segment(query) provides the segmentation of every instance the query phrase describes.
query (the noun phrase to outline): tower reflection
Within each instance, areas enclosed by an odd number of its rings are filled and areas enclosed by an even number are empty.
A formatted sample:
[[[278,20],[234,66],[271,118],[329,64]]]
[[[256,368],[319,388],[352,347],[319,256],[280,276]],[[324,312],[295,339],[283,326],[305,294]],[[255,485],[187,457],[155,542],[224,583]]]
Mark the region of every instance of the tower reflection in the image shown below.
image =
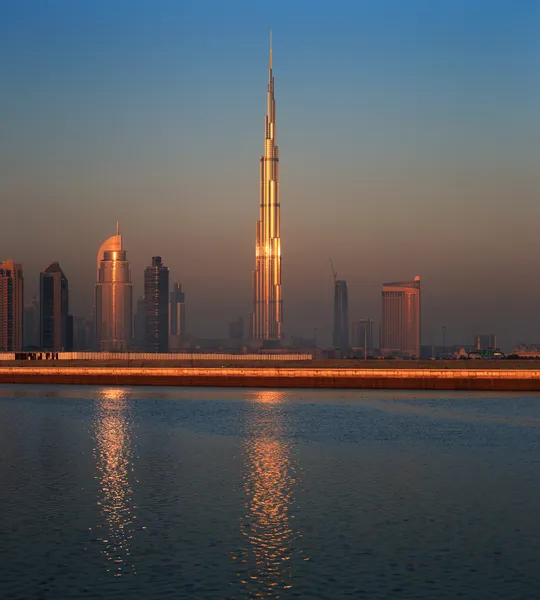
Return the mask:
[[[135,570],[130,560],[130,540],[132,536],[132,523],[135,518],[132,500],[132,489],[129,482],[133,459],[132,438],[130,410],[126,391],[119,388],[104,388],[100,393],[96,408],[94,427],[96,444],[94,450],[97,470],[96,477],[99,482],[99,491],[98,502],[103,520],[97,527],[97,539],[103,543],[102,552],[107,560],[107,570],[119,577]]]
[[[300,536],[293,526],[292,504],[295,481],[294,462],[291,456],[290,444],[287,440],[282,407],[285,397],[281,391],[260,391],[252,395],[247,411],[248,417],[247,426],[248,432],[243,447],[245,466],[244,487],[246,499],[246,513],[242,520],[242,533],[248,538],[247,563],[254,562],[243,580],[248,589],[249,597],[279,598],[285,589],[291,588],[291,575],[294,540]]]

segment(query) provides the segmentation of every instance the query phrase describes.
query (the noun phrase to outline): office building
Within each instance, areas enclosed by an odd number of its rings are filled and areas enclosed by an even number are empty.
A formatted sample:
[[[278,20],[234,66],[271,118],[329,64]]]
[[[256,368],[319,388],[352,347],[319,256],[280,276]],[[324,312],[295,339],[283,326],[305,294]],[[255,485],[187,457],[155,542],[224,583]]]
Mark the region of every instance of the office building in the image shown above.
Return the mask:
[[[40,275],[40,346],[41,350],[70,351],[73,347],[73,329],[69,316],[69,302],[68,281],[58,262],[52,262]]]
[[[345,349],[349,347],[349,331],[348,308],[348,295],[347,284],[345,280],[334,280],[334,314],[333,337],[333,347],[338,348]]]
[[[0,351],[5,352],[14,352],[22,350],[23,346],[23,292],[24,286],[22,265],[16,263],[12,260],[7,260],[0,263]]]
[[[282,302],[281,269],[280,212],[279,173],[279,152],[276,143],[276,109],[274,95],[272,44],[270,44],[269,77],[267,92],[267,114],[265,120],[265,141],[264,154],[260,160],[260,215],[256,225],[256,267],[252,277],[253,297],[253,306],[251,330],[251,337],[256,340],[268,340],[279,341],[282,336]]]
[[[38,297],[34,297],[29,304],[24,305],[23,341],[23,345],[25,349],[38,349],[40,345],[40,305]]]
[[[138,351],[144,351],[146,347],[146,324],[145,307],[144,296],[141,296],[136,303],[136,309],[134,319],[134,349]]]
[[[174,336],[180,339],[184,338],[186,334],[186,315],[185,294],[182,290],[182,285],[178,282],[173,282],[169,297],[169,332],[171,336]]]
[[[90,351],[93,347],[93,320],[91,315],[86,317],[73,317],[73,349],[76,351]]]
[[[373,350],[373,321],[370,319],[355,320],[351,325],[351,330],[350,341],[351,347],[368,351]]]
[[[100,247],[97,257],[97,282],[95,287],[94,310],[94,336],[96,349],[102,351],[119,352],[128,351],[131,347],[133,339],[132,291],[131,276],[126,252],[123,247],[122,237],[117,223],[116,235],[109,238]]]
[[[381,351],[384,355],[408,357],[420,357],[421,312],[420,277],[416,276],[412,281],[389,283],[383,284],[382,293]]]
[[[242,342],[244,338],[244,322],[241,316],[237,319],[229,323],[229,340],[237,342]]]
[[[494,349],[497,347],[497,340],[495,334],[477,334],[474,339],[474,345],[477,350],[481,350]]]
[[[161,257],[157,256],[152,258],[152,265],[147,267],[144,274],[145,331],[145,347],[148,352],[168,352],[168,321],[169,299],[169,269],[163,265]]]

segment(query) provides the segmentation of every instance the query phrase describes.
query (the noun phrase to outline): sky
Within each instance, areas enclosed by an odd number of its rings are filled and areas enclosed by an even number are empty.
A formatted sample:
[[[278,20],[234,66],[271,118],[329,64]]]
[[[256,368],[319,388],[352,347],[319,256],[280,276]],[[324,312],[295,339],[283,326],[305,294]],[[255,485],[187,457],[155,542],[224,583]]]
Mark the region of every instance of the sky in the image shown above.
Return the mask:
[[[38,291],[40,271],[57,259],[69,279],[71,308],[76,315],[91,314],[97,250],[120,222],[137,296],[142,293],[143,268],[158,254],[185,288],[189,331],[200,336],[226,336],[228,320],[249,315],[259,189],[259,158],[263,150],[269,35],[272,28],[280,171],[285,334],[317,337],[321,344],[331,343],[333,283],[329,257],[348,286],[350,320],[372,318],[379,323],[381,283],[422,277],[422,342],[439,344],[444,325],[447,344],[471,343],[474,333],[493,332],[507,349],[520,342],[540,342],[540,283],[539,272],[540,174],[540,3],[530,0],[357,0],[353,1],[277,0],[273,3],[228,0],[3,0],[0,4],[0,259],[13,258],[24,265],[26,299]]]

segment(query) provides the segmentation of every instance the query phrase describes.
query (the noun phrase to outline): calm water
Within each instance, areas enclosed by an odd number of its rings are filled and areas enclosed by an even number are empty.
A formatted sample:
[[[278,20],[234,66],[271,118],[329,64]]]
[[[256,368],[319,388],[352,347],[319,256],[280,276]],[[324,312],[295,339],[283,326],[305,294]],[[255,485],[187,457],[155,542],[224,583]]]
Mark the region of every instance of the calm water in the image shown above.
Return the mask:
[[[0,386],[0,597],[4,599],[152,598],[235,599],[262,597],[322,599],[360,598],[483,599],[540,597],[540,398],[533,395],[478,395],[466,394],[146,388],[105,388],[37,386]]]

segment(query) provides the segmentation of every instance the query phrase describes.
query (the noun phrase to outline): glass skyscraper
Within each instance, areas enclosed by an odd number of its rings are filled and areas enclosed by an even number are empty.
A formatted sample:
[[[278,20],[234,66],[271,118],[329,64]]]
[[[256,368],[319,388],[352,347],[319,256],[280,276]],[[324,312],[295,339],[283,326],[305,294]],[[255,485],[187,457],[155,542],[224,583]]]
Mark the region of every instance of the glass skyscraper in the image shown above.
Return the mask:
[[[168,352],[168,322],[169,300],[169,269],[163,265],[161,257],[157,256],[152,258],[152,265],[147,267],[144,274],[144,294],[145,316],[145,350],[152,352],[159,352],[164,353]]]
[[[40,275],[40,348],[44,350],[67,351],[72,349],[72,332],[70,332],[68,281],[63,272],[58,262],[52,262]]]
[[[0,351],[7,352],[14,352],[22,350],[23,346],[23,274],[22,265],[16,263],[12,260],[7,260],[0,263]]]

